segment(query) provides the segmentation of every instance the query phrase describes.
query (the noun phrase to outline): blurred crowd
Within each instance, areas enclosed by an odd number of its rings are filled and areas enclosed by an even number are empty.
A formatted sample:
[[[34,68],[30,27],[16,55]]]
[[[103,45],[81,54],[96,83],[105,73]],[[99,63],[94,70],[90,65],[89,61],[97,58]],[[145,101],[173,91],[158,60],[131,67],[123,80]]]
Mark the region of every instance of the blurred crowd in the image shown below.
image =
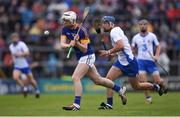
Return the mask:
[[[145,18],[149,20],[149,31],[154,32],[157,36],[162,46],[162,51],[165,52],[170,60],[176,60],[180,59],[180,0],[0,0],[0,66],[0,72],[2,76],[4,70],[5,71],[4,75],[11,76],[10,70],[8,69],[12,68],[12,59],[8,50],[8,46],[11,41],[9,37],[11,33],[15,32],[19,33],[21,38],[29,47],[32,53],[30,60],[32,66],[37,74],[41,71],[47,76],[53,73],[55,78],[56,77],[62,74],[58,71],[64,69],[64,73],[69,70],[65,58],[64,53],[59,46],[59,42],[60,30],[62,26],[60,20],[61,14],[67,10],[71,10],[75,11],[78,15],[78,21],[81,21],[84,8],[87,6],[90,6],[90,13],[87,20],[85,24],[89,30],[90,38],[95,49],[99,47],[99,38],[94,31],[92,27],[92,22],[95,17],[100,17],[104,15],[112,15],[116,17],[116,23],[124,30],[130,41],[132,37],[139,31],[137,23],[139,19]],[[42,33],[46,30],[50,30],[50,35],[45,35]],[[103,38],[108,45],[108,36],[104,35]],[[97,64],[104,64],[100,57],[97,61]],[[64,63],[67,68],[62,68]],[[72,57],[71,62],[73,63],[74,59]]]

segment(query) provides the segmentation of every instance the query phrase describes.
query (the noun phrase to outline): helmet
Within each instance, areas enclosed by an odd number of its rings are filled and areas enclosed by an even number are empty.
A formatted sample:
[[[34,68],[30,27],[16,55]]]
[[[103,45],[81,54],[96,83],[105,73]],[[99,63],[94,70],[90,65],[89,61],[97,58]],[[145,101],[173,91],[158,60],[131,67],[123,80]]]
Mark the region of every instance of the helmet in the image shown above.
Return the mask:
[[[75,12],[73,11],[68,11],[64,13],[63,14],[61,18],[62,20],[66,19],[64,20],[69,20],[72,24],[75,20],[76,21],[77,16]]]
[[[115,23],[115,17],[111,16],[103,16],[101,20],[104,22],[110,22],[108,23],[112,22],[110,23]]]

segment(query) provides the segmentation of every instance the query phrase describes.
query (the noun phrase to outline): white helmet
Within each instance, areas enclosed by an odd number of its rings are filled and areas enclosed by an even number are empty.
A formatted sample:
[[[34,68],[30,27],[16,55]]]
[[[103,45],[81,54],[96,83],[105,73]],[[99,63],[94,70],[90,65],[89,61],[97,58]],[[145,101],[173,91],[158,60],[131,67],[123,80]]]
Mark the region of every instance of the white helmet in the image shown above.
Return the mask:
[[[66,19],[64,20],[68,20],[72,23],[74,23],[76,20],[77,16],[75,12],[73,11],[68,11],[64,13],[63,14],[61,18],[62,20]]]

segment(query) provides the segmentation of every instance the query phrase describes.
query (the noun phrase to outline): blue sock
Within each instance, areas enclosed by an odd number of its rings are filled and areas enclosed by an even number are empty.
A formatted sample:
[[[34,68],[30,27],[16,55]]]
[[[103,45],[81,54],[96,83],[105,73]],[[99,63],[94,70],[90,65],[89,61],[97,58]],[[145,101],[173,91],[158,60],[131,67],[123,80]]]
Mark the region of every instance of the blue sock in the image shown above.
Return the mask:
[[[114,83],[114,87],[112,88],[114,91],[119,92],[120,91],[120,87],[115,84]]]
[[[82,96],[75,96],[74,103],[80,105],[81,97]]]
[[[38,86],[36,86],[35,89],[35,91],[39,90]]]
[[[107,97],[107,104],[111,105],[112,107],[113,105],[113,97],[109,97],[108,99]]]

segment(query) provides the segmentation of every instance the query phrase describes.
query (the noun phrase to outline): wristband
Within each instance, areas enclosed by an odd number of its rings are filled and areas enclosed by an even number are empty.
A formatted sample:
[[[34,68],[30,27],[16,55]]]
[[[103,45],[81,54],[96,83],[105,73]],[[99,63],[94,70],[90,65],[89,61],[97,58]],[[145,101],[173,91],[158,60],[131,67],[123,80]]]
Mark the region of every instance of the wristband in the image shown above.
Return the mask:
[[[107,54],[110,55],[110,50],[109,51],[108,49]]]

